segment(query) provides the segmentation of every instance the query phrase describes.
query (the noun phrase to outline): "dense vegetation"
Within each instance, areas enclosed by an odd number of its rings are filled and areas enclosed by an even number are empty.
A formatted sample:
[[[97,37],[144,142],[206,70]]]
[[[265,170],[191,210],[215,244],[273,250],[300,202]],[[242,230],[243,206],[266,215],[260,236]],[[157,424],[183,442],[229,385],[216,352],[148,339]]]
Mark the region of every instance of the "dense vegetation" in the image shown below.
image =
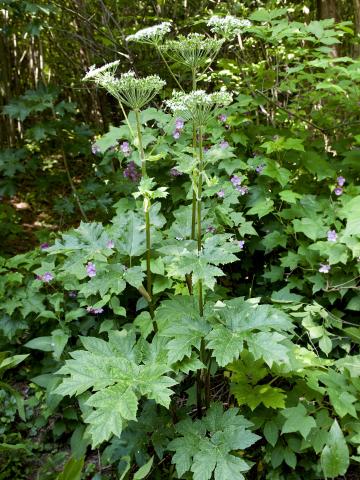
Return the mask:
[[[0,166],[1,279],[0,330],[0,479],[92,479],[285,480],[359,478],[360,444],[359,398],[360,222],[360,115],[359,10],[345,2],[270,2],[150,2],[0,1],[2,19],[0,52],[5,61],[1,74],[2,104]]]

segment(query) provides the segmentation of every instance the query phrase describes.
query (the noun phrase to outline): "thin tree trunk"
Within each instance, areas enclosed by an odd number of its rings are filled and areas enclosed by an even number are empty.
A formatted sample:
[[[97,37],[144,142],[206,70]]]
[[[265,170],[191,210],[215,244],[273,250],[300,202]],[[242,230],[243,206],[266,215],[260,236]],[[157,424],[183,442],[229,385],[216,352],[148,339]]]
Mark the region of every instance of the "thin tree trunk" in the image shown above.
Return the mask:
[[[357,42],[359,42],[360,40],[360,0],[353,0],[354,13],[355,21],[354,19],[355,27],[356,38]],[[353,57],[356,58],[360,56],[360,43],[359,43],[355,43],[353,47]]]
[[[317,15],[319,20],[332,19],[336,22],[340,22],[341,18],[340,17],[339,6],[336,0],[317,0]],[[332,46],[332,57],[339,57],[339,49],[337,45]]]
[[[337,2],[337,0],[317,0],[317,5],[318,19],[321,20],[330,18],[334,18],[335,22],[338,22],[340,19],[338,7]]]

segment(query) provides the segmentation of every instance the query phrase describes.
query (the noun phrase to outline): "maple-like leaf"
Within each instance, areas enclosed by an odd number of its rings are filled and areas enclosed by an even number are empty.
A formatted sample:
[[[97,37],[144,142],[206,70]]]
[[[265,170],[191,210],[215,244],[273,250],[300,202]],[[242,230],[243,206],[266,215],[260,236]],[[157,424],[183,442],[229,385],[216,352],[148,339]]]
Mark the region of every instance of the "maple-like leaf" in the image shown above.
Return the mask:
[[[172,460],[180,477],[187,471],[192,471],[194,480],[210,480],[214,474],[215,480],[244,480],[242,473],[247,471],[250,467],[246,461],[232,454],[234,450],[244,450],[261,438],[248,429],[253,425],[238,413],[238,408],[232,408],[224,412],[221,404],[212,404],[206,415],[203,419],[192,422],[189,418],[180,422],[174,427],[180,436],[169,443],[168,449],[175,451]]]
[[[89,424],[88,431],[91,436],[93,447],[108,439],[113,435],[120,436],[124,422],[136,419],[136,415],[139,398],[145,396],[168,408],[172,392],[171,387],[177,382],[165,375],[171,368],[162,361],[165,357],[159,357],[157,362],[143,353],[145,343],[151,352],[151,346],[145,341],[137,345],[134,331],[109,331],[109,342],[93,337],[83,337],[82,342],[86,350],[78,350],[70,353],[71,359],[65,361],[65,365],[59,370],[58,374],[65,375],[61,383],[53,392],[62,395],[79,395],[88,390],[92,393],[86,402],[86,406],[93,408],[85,417],[85,421]]]

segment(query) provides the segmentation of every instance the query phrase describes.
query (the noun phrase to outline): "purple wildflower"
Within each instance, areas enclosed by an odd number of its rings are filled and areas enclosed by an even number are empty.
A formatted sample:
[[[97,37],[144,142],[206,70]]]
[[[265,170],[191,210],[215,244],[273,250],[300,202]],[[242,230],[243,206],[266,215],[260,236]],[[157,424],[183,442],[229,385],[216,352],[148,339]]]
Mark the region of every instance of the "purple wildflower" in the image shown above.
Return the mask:
[[[129,142],[125,141],[120,144],[120,148],[124,155],[128,157],[131,152],[131,151],[130,147]]]
[[[42,282],[48,283],[54,279],[54,277],[52,273],[50,272],[46,272],[42,275],[38,276],[38,279],[44,281]]]
[[[184,127],[184,120],[182,118],[178,117],[179,118],[176,118],[175,122],[175,126],[176,130],[182,130]]]
[[[245,242],[244,240],[240,240],[239,242],[238,240],[238,247],[242,250],[244,247]]]
[[[176,128],[173,132],[173,138],[176,140],[180,138],[180,135],[181,131],[177,129]]]
[[[225,114],[220,114],[218,117],[219,121],[224,123],[224,121],[225,123],[227,119],[227,115]]]
[[[106,247],[110,249],[113,249],[115,244],[114,245],[114,241],[111,239],[107,241]]]
[[[135,163],[132,161],[130,161],[127,166],[124,170],[123,174],[125,178],[127,178],[133,182],[138,182],[141,176],[139,172],[137,171]]]
[[[326,264],[322,264],[321,262],[320,267],[318,271],[321,273],[329,273],[330,269],[330,265]]]
[[[334,192],[336,196],[338,196],[342,195],[343,191],[344,190],[340,187],[338,187],[334,189]]]
[[[95,307],[88,306],[87,308],[87,312],[88,312],[95,315],[103,313],[104,309],[100,307],[101,308],[93,308]]]
[[[255,169],[258,174],[261,174],[264,168],[265,168],[265,164],[262,164],[258,165]]]
[[[346,181],[346,180],[343,176],[339,176],[337,179],[337,182],[339,187],[343,187]]]
[[[207,227],[206,230],[207,233],[214,233],[216,232],[216,228],[213,226],[211,225]]]
[[[68,294],[69,297],[72,298],[76,298],[77,296],[77,292],[75,291],[70,291]]]
[[[235,175],[233,175],[230,180],[233,185],[233,186],[237,186],[241,184],[241,178],[239,176]]]
[[[229,143],[227,141],[223,140],[220,143],[220,148],[225,149],[229,147]]]
[[[41,251],[42,250],[47,250],[45,249],[49,248],[49,245],[46,241],[44,244],[43,242],[40,246]]]
[[[87,273],[89,277],[95,277],[96,275],[96,269],[95,264],[91,263],[93,262],[88,262],[87,266],[86,267]]]
[[[217,194],[219,198],[224,198],[225,194],[225,191],[223,189],[219,191],[218,190]]]
[[[94,155],[98,154],[99,152],[100,154],[100,147],[95,143],[94,142],[91,146],[91,150]]]
[[[182,174],[182,172],[178,171],[174,166],[172,169],[171,167],[169,174],[170,172],[170,175],[174,177],[181,176]]]
[[[337,238],[337,234],[335,230],[329,230],[327,233],[327,240],[331,242],[336,242]]]
[[[248,193],[248,191],[249,191],[247,186],[244,186],[238,185],[237,184],[236,189],[241,195],[244,195]]]

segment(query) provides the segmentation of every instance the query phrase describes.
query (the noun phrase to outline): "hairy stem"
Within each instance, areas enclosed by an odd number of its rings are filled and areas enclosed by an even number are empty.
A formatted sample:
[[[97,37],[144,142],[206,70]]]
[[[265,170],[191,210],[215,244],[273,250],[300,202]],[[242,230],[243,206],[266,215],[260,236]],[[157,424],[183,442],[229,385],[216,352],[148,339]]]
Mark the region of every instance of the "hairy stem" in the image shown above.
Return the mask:
[[[197,193],[197,246],[198,254],[200,254],[202,247],[202,241],[201,218],[201,207],[202,187],[203,177],[202,179],[203,165],[203,153],[202,130],[202,126],[199,129],[199,164],[198,168],[199,172],[198,184]],[[199,307],[199,311],[201,316],[203,316],[203,301],[202,280],[199,280],[198,283]]]
[[[142,140],[141,126],[140,113],[138,110],[135,110],[136,121],[137,129],[137,134],[138,146],[141,163],[142,176],[145,177],[147,176],[146,167],[146,163],[143,145]]]
[[[191,239],[195,240],[196,220],[196,193],[194,189],[193,191],[192,206],[192,214],[191,235]],[[192,88],[194,92],[196,89],[197,84],[196,75],[196,71],[194,68],[192,71]],[[196,128],[194,124],[193,125],[193,150],[195,153],[196,149]]]
[[[150,219],[150,201],[151,200],[147,199],[145,210],[146,241],[146,254],[147,276],[147,293],[150,298],[149,305],[149,311],[152,318],[153,318],[152,290],[151,260],[151,242]],[[147,178],[146,162],[142,139],[140,112],[137,110],[135,110],[136,121],[137,131],[138,149],[140,157],[141,163],[142,176]]]
[[[198,168],[199,174],[196,199],[197,215],[197,246],[198,254],[200,254],[202,247],[201,218],[201,207],[202,185],[203,157],[202,132],[202,126],[199,129],[199,159]],[[203,396],[206,392],[204,390],[206,374],[206,370],[202,370],[197,372],[196,390],[197,394],[197,413],[199,418],[202,418]],[[199,311],[201,318],[203,315],[203,295],[202,280],[198,280],[198,295]],[[205,356],[205,344],[202,338],[200,349],[200,361],[204,362]],[[205,398],[205,405],[207,403]]]
[[[152,318],[153,318],[153,314],[152,293],[152,285],[151,262],[151,243],[150,220],[150,214],[148,208],[145,213],[146,231],[146,254],[147,276],[147,291],[150,298],[149,305],[149,311]]]

